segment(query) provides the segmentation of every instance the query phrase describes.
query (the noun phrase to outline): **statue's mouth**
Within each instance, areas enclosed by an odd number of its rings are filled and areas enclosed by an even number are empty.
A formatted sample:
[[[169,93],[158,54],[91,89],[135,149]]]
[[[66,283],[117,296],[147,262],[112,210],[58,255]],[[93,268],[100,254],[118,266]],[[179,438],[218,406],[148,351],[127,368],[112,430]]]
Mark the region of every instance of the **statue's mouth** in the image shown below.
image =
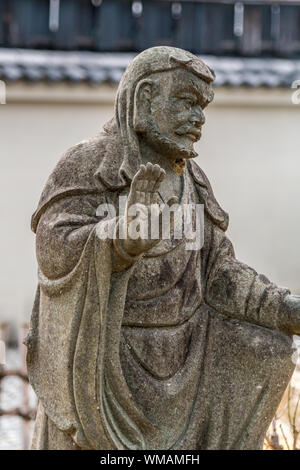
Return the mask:
[[[198,141],[201,137],[201,129],[189,128],[189,129],[182,131],[181,130],[177,131],[176,132],[177,135],[184,136],[188,137],[188,138],[194,142]]]
[[[201,136],[201,131],[199,132],[189,132],[185,134],[189,139],[195,142],[199,140]]]

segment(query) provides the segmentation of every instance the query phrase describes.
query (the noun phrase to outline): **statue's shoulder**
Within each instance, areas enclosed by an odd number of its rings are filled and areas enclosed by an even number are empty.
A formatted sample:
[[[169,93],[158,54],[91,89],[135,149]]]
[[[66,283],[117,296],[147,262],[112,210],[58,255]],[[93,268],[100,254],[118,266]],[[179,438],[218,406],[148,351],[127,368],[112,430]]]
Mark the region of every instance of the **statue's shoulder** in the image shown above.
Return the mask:
[[[229,217],[228,213],[223,210],[217,201],[215,197],[209,180],[204,172],[194,160],[190,160],[188,163],[188,167],[196,185],[200,199],[205,206],[205,210],[210,219],[223,230],[226,231],[228,227],[229,221]]]
[[[63,187],[68,186],[79,186],[92,188],[95,185],[94,180],[94,174],[105,157],[109,153],[115,144],[115,137],[102,132],[94,136],[80,142],[66,150],[58,162],[48,181],[48,184],[52,178],[57,184]]]
[[[66,150],[58,162],[48,179],[42,192],[37,209],[32,217],[32,230],[35,231],[40,217],[49,205],[63,197],[81,194],[98,193],[104,189],[102,184],[95,176],[103,161],[116,147],[116,135],[113,133],[109,133],[104,130],[92,137],[82,141]]]

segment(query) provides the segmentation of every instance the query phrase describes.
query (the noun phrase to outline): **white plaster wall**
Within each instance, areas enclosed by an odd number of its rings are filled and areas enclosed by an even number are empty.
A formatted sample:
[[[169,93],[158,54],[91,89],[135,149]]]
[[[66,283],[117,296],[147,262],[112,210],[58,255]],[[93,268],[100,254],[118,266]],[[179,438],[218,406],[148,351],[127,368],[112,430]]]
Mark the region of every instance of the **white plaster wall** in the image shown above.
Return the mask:
[[[22,104],[8,104],[0,107],[1,161],[0,184],[1,191],[0,208],[1,232],[0,257],[0,321],[14,319],[21,321],[28,320],[34,294],[36,282],[36,266],[34,246],[34,235],[30,229],[30,218],[36,207],[40,194],[48,176],[54,167],[61,154],[69,147],[90,135],[94,134],[108,119],[113,111],[111,106],[76,105]]]
[[[262,106],[253,102],[247,104],[247,99],[231,101],[231,90],[216,91],[216,103],[207,112],[207,120],[201,142],[197,144],[199,155],[198,161],[210,178],[218,200],[230,214],[230,228],[228,233],[235,246],[237,257],[267,275],[276,282],[300,293],[300,180],[299,141],[300,107],[276,100],[276,106],[272,101],[272,91],[268,91],[268,104]],[[1,195],[0,204],[1,235],[0,254],[0,321],[13,319],[18,322],[28,320],[36,283],[36,265],[34,249],[34,236],[30,230],[30,217],[35,208],[45,181],[58,159],[65,149],[97,131],[113,115],[112,99],[102,100],[89,96],[76,101],[76,92],[71,90],[67,100],[21,97],[8,99],[7,104],[0,106],[1,165],[0,180]],[[96,97],[97,89],[90,92]],[[251,96],[255,98],[255,90]]]
[[[230,213],[230,224],[228,235],[234,243],[237,258],[270,277],[272,281],[300,293],[300,152],[299,148],[300,128],[300,107],[229,107],[216,107],[208,110],[203,139],[198,145],[199,156],[198,162],[208,174],[218,200],[226,211]]]

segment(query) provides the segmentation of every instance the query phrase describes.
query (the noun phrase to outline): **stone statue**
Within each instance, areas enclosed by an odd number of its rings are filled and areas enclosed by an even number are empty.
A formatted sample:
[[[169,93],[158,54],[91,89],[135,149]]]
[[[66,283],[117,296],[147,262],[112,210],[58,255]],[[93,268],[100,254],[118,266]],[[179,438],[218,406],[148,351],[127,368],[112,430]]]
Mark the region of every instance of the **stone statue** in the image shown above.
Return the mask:
[[[216,200],[207,177],[193,159],[196,155],[193,145],[201,136],[205,108],[213,99],[214,72],[192,53],[170,47],[154,47],[139,54],[128,67],[119,85],[114,116],[101,133],[67,150],[48,179],[32,221],[32,228],[35,233],[39,275],[38,288],[27,341],[29,378],[39,400],[33,443],[33,449],[197,449],[258,449],[262,447],[264,436],[294,369],[292,359],[292,335],[300,332],[300,298],[270,282],[267,278],[236,259],[232,245],[225,233],[228,225],[228,217]],[[169,239],[162,236],[162,212],[180,206],[200,203],[204,208],[204,243],[201,249],[186,249],[187,238],[174,238],[174,215]],[[158,236],[134,237],[127,230],[134,219],[140,230],[149,222],[151,205],[160,208],[153,216],[160,228]],[[134,218],[129,209],[138,203],[147,209]],[[111,214],[99,212],[98,207],[114,208]],[[119,200],[126,201],[121,212]],[[189,222],[194,225],[194,214]]]

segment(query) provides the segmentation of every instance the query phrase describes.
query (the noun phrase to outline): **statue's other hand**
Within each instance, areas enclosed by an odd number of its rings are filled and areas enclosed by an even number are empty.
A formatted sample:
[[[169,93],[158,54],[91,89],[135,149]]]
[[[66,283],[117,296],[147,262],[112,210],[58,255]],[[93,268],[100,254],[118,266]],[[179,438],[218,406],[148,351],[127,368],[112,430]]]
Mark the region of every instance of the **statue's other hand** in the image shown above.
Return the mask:
[[[300,333],[300,295],[287,295],[284,299],[279,312],[279,327],[290,334],[294,334],[299,335]]]

